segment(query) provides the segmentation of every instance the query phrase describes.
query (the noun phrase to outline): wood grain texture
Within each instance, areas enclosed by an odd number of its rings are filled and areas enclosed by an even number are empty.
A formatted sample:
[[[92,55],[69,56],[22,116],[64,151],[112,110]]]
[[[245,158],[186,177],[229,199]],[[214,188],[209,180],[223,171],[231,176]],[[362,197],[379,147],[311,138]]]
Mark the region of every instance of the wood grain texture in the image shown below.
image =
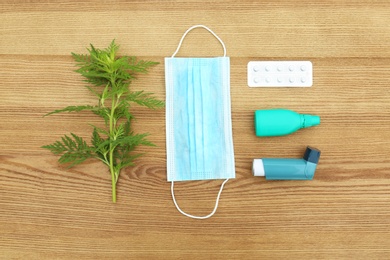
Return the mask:
[[[0,6],[0,259],[292,259],[390,259],[390,1],[294,1],[103,1],[25,1],[3,0]],[[121,53],[161,62],[147,75],[140,75],[132,88],[153,91],[160,99],[165,97],[163,58],[173,53],[183,32],[193,24],[205,24],[214,30],[225,42],[231,61],[231,89],[233,128],[237,176],[225,186],[218,211],[211,219],[200,221],[187,218],[177,212],[170,195],[170,184],[166,181],[165,112],[133,107],[137,120],[134,126],[136,132],[149,131],[156,148],[140,148],[148,154],[137,160],[137,166],[125,169],[118,183],[118,204],[111,203],[111,186],[109,172],[98,162],[90,161],[69,170],[57,164],[57,157],[39,147],[54,141],[61,135],[72,132],[88,137],[91,131],[88,123],[99,124],[99,119],[88,113],[65,114],[42,118],[46,112],[69,105],[94,104],[95,100],[88,92],[75,69],[70,52],[84,52],[89,43],[105,48],[114,37],[121,46]],[[312,88],[280,89],[249,89],[246,84],[246,64],[252,60],[296,60],[312,60],[314,67],[314,84]],[[308,144],[317,147],[323,152],[314,180],[305,182],[284,181],[269,182],[251,175],[251,159],[262,157],[300,157]],[[253,111],[257,109],[282,107],[320,115],[322,121],[319,127],[302,130],[292,135],[278,138],[256,138],[253,129]],[[221,181],[181,182],[175,186],[178,201],[184,210],[194,214],[206,214],[212,209]],[[213,56],[222,52],[218,42],[202,29],[189,34],[179,54],[183,56]]]

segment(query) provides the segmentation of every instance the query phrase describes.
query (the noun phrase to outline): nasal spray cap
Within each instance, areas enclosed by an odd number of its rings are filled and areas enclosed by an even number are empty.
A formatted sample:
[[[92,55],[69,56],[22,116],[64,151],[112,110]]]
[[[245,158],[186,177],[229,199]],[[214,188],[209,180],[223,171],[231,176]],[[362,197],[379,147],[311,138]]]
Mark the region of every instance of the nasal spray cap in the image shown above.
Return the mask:
[[[320,152],[318,149],[308,146],[302,159],[293,159],[271,158],[254,159],[253,162],[252,171],[254,176],[264,176],[268,180],[312,180],[318,163],[319,162]]]
[[[315,115],[299,114],[291,110],[283,109],[270,109],[266,110],[259,110],[255,111],[254,122],[256,135],[260,137],[273,136],[281,136],[290,134],[302,128],[306,128],[318,125],[320,124],[320,117]]]

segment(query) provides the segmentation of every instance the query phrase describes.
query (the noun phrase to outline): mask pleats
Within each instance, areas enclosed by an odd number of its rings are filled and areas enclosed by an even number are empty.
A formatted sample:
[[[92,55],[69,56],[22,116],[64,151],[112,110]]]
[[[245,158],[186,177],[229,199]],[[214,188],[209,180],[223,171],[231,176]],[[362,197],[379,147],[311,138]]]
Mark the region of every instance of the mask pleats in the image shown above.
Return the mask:
[[[224,178],[234,176],[234,159],[231,132],[230,116],[229,103],[230,99],[226,94],[229,90],[229,71],[224,69],[224,65],[228,66],[229,58],[172,58],[167,61],[168,84],[172,84],[172,93],[168,93],[173,96],[173,106],[172,113],[166,116],[172,117],[173,125],[172,136],[168,135],[168,148],[172,144],[174,148],[170,156],[173,167],[170,173],[171,178],[175,180],[195,180]]]

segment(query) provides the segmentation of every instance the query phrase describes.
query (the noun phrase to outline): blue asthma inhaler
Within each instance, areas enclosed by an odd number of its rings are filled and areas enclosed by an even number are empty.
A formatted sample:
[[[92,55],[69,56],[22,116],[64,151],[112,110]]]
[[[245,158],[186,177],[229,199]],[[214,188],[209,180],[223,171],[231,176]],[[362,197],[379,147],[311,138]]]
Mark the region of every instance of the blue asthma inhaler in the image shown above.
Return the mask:
[[[266,180],[312,180],[314,176],[317,165],[319,161],[320,154],[320,150],[312,147],[308,146],[302,159],[274,158],[270,158],[254,159],[253,162],[252,171],[254,176],[264,176]]]

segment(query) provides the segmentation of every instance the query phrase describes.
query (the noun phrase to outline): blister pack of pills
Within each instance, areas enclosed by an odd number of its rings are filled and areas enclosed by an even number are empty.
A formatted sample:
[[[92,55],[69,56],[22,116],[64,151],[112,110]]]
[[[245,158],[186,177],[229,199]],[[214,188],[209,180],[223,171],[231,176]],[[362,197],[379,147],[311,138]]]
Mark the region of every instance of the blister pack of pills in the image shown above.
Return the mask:
[[[248,82],[248,87],[311,87],[313,83],[313,67],[311,61],[250,61],[247,66]]]

